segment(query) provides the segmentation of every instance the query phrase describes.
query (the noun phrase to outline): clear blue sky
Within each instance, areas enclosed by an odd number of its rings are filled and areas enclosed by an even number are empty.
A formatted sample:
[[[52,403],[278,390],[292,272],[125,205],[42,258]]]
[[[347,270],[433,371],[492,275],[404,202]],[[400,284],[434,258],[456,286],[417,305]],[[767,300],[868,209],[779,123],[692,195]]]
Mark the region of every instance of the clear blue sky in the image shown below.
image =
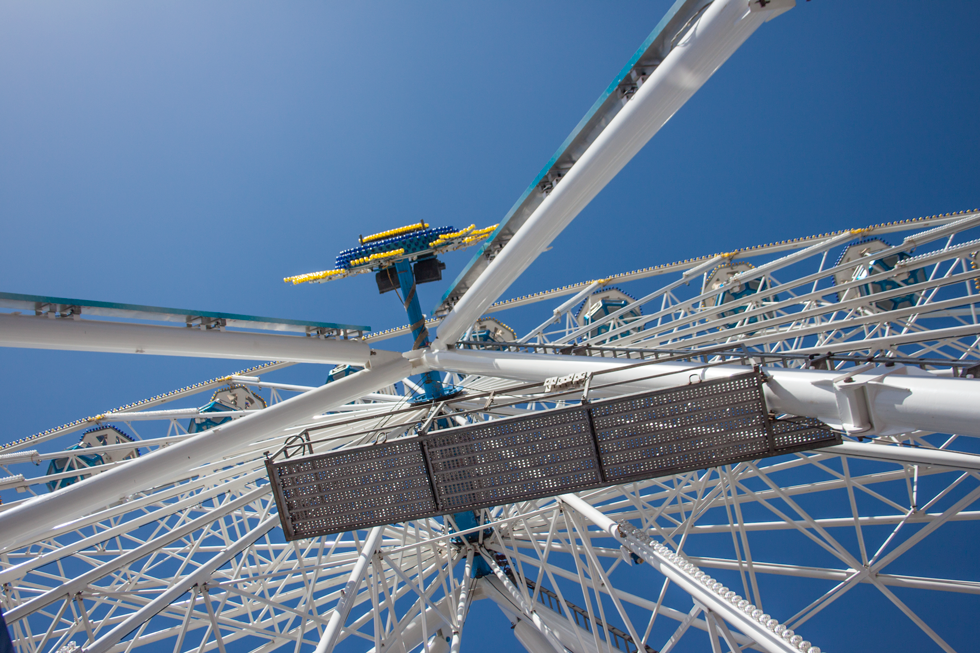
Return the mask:
[[[4,248],[0,263],[0,291],[366,324],[380,330],[406,322],[393,296],[378,297],[369,276],[320,286],[286,287],[283,276],[332,267],[334,255],[362,234],[423,220],[438,224],[489,226],[499,220],[669,7],[670,1],[497,3],[15,2],[0,3],[0,211]],[[763,26],[575,221],[505,296],[516,295],[641,267],[781,239],[980,206],[980,57],[977,53],[980,2],[892,0],[814,0]],[[235,362],[186,361],[0,349],[0,440],[12,439],[234,369]],[[859,622],[840,625],[849,641],[885,651],[885,642],[861,642]],[[422,287],[423,309],[433,306],[444,285]],[[447,256],[452,279],[470,255]],[[891,650],[902,650],[918,636],[901,631]],[[967,650],[966,633],[949,638]]]

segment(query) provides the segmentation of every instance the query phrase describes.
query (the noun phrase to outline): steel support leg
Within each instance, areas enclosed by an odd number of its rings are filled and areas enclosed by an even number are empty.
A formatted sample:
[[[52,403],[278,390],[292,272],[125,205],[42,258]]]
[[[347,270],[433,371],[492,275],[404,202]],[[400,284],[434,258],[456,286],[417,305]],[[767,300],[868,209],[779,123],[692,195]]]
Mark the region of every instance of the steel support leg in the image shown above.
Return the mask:
[[[530,620],[557,653],[565,653],[565,649],[558,638],[535,611],[532,606],[528,605],[519,591],[499,566],[494,558],[481,549],[481,555],[490,567],[496,577],[506,589],[512,600],[526,618]]]
[[[793,632],[720,583],[705,574],[692,564],[665,546],[654,542],[627,522],[617,523],[574,494],[561,495],[560,500],[607,533],[685,591],[698,603],[735,626],[758,644],[760,648],[770,653],[784,653],[804,651],[819,651]]]
[[[322,637],[316,648],[314,653],[328,653],[333,650],[343,626],[356,600],[358,587],[363,579],[372,558],[378,550],[385,526],[378,526],[372,528],[355,563],[345,587],[341,591],[341,598],[337,605],[332,612]]]

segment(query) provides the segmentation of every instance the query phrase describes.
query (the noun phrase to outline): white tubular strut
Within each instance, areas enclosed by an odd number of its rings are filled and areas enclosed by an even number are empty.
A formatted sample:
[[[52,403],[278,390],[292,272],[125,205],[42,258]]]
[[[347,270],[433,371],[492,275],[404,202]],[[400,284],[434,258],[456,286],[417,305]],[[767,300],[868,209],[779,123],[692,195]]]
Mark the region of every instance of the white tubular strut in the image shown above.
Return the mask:
[[[980,380],[929,376],[903,375],[897,366],[847,373],[808,369],[763,368],[768,380],[764,388],[767,405],[774,412],[816,418],[854,434],[890,435],[918,430],[980,436]],[[597,397],[608,396],[601,386],[617,382],[614,394],[682,386],[690,383],[731,377],[751,370],[747,366],[727,365],[705,368],[682,362],[654,363],[643,365],[586,356],[558,356],[455,350],[423,354],[423,361],[430,369],[499,377],[525,382],[543,382],[548,378],[580,373],[605,372],[592,378],[591,394]]]
[[[518,589],[514,585],[500,567],[494,558],[481,548],[480,553],[491,569],[496,577],[506,589],[511,599],[527,619],[531,621],[537,629],[547,640],[557,653],[565,653],[565,649],[556,635],[544,622],[534,609],[525,600]]]
[[[845,456],[897,463],[927,466],[942,467],[959,470],[970,470],[980,472],[980,455],[950,451],[940,449],[914,448],[875,443],[869,444],[861,444],[853,442],[844,443],[823,449],[819,453],[833,453]]]
[[[467,552],[465,561],[463,578],[461,583],[456,615],[456,626],[454,630],[450,647],[451,653],[459,653],[461,641],[461,633],[468,609],[469,603],[472,571],[474,554],[474,550],[471,547]]]
[[[570,310],[579,302],[591,295],[593,291],[602,286],[604,282],[600,281],[594,281],[561,305],[553,310],[552,316],[526,335],[518,340],[518,343],[525,343],[529,341],[537,335],[543,332],[545,328],[558,321],[561,315]]]
[[[613,119],[468,290],[440,325],[433,349],[443,349],[455,342],[511,284],[579,213],[761,24],[774,15],[774,11],[751,10],[748,0],[714,0],[618,114]],[[785,9],[786,2],[762,4],[775,10],[775,4]]]
[[[427,606],[413,619],[402,628],[400,637],[393,637],[386,639],[380,649],[371,648],[367,653],[404,653],[404,651],[412,651],[423,644],[423,632],[428,629],[422,626],[434,622],[443,623],[438,614],[449,619],[449,612],[452,608],[445,595],[431,606]]]
[[[333,650],[342,629],[357,598],[357,589],[360,584],[373,557],[378,550],[385,526],[376,526],[371,529],[351,572],[348,580],[341,592],[341,599],[331,613],[325,630],[316,648],[314,653],[328,653]]]
[[[249,546],[277,526],[279,522],[277,515],[265,519],[243,537],[224,548],[211,559],[162,593],[138,610],[134,612],[90,645],[84,648],[85,653],[107,653],[127,635],[138,628],[155,615],[168,608],[185,593],[196,585],[204,587],[211,578],[212,574],[230,561]]]
[[[662,544],[656,543],[644,533],[627,522],[617,523],[597,509],[573,494],[560,495],[560,500],[607,533],[690,595],[695,602],[739,629],[745,635],[752,638],[761,649],[771,653],[820,653],[820,649],[815,647],[768,615],[701,571],[694,565]]]
[[[368,366],[398,354],[376,351],[362,341],[325,339],[271,334],[262,334],[123,323],[0,314],[0,346],[62,350],[252,360],[269,360],[314,363],[349,364]]]
[[[235,421],[218,426],[177,444],[163,448],[62,489],[31,499],[0,513],[0,551],[16,548],[34,540],[56,526],[64,524],[126,498],[135,493],[184,478],[198,465],[219,460],[315,415],[357,399],[364,394],[400,380],[411,372],[411,362],[399,358],[369,370],[365,370],[267,408],[255,411]]]

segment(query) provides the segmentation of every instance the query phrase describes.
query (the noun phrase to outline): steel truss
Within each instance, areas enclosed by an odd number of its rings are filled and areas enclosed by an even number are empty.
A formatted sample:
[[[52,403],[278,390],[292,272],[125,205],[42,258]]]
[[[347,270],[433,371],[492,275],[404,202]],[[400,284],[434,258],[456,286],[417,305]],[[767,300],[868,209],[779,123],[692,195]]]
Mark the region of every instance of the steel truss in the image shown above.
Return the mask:
[[[518,381],[471,374],[455,378],[468,393],[438,406],[411,406],[388,385],[413,370],[399,364],[350,377],[354,401],[288,426],[263,428],[232,452],[204,454],[198,465],[111,500],[87,516],[72,497],[94,496],[88,488],[114,468],[137,468],[180,443],[201,440],[180,426],[194,410],[169,407],[194,395],[188,389],[155,401],[149,410],[104,414],[93,423],[113,422],[142,435],[140,464],[110,463],[92,469],[95,476],[60,493],[44,493],[44,484],[72,473],[30,474],[35,463],[55,456],[27,451],[30,441],[4,448],[0,463],[10,479],[5,499],[18,487],[74,508],[72,518],[47,520],[39,533],[5,537],[1,576],[5,615],[21,651],[47,651],[75,645],[89,651],[123,651],[146,645],[173,649],[326,650],[402,650],[424,645],[433,651],[460,644],[469,601],[490,597],[515,621],[522,642],[577,651],[634,650],[639,646],[665,652],[707,636],[736,650],[798,650],[780,626],[819,640],[821,620],[853,601],[860,586],[875,591],[943,650],[955,650],[941,627],[921,615],[921,595],[939,592],[950,606],[980,592],[976,579],[907,572],[902,563],[922,540],[953,537],[980,517],[980,466],[971,435],[927,432],[853,434],[841,447],[712,469],[556,498],[484,509],[481,525],[462,531],[451,518],[426,520],[290,543],[283,539],[263,466],[266,453],[303,433],[313,433],[316,446],[343,447],[412,433],[419,427],[438,428],[440,415],[463,424],[577,403],[584,388],[545,390],[541,377]],[[876,371],[888,364],[918,382],[960,383],[970,393],[974,382],[963,378],[978,359],[975,336],[842,351],[842,322],[860,315],[877,317],[863,334],[918,333],[934,338],[925,320],[946,320],[961,328],[977,324],[962,308],[972,311],[976,285],[959,240],[970,243],[973,215],[947,225],[940,246],[915,258],[928,271],[914,317],[902,318],[874,306],[882,297],[863,296],[849,310],[832,305],[840,286],[823,289],[826,313],[841,320],[800,318],[787,301],[798,288],[819,286],[840,268],[827,265],[808,275],[798,263],[830,260],[828,249],[766,268],[783,305],[765,304],[765,319],[750,323],[750,308],[739,314],[741,326],[710,326],[720,309],[702,295],[672,299],[675,310],[657,315],[661,332],[682,333],[683,323],[715,337],[677,335],[667,344],[651,335],[624,340],[569,338],[576,328],[537,334],[542,344],[486,344],[475,355],[516,359],[545,356],[556,364],[599,358],[634,372],[624,383],[592,376],[595,396],[626,392],[667,365],[678,365],[697,374],[722,373],[733,363],[753,362],[777,379],[781,369],[859,378],[869,356]],[[310,401],[330,390],[263,382],[258,375],[226,378],[270,394],[269,415],[293,403],[280,400],[289,393]],[[835,346],[834,355],[814,358],[810,341],[786,334],[788,324],[798,331],[820,324],[826,331],[806,337]],[[490,561],[494,573],[470,581],[462,570],[465,559]],[[657,583],[653,592],[638,592],[622,580],[640,574]],[[240,411],[225,433],[244,433],[252,418]],[[0,522],[13,524],[21,501],[5,504]],[[778,542],[795,556],[775,555],[767,542]],[[795,299],[800,305],[817,305],[810,292]],[[683,340],[698,337],[703,347],[684,349]],[[555,346],[575,345],[574,356],[555,352]],[[739,343],[771,333],[764,345]],[[688,383],[688,375],[673,374],[671,383]],[[839,250],[851,241],[833,237]]]
[[[459,651],[472,601],[490,599],[511,619],[517,639],[530,651],[705,650],[805,651],[849,648],[842,618],[870,604],[878,615],[853,628],[896,629],[948,651],[969,649],[942,616],[968,610],[980,588],[967,559],[937,570],[931,555],[978,531],[980,491],[977,288],[980,215],[977,211],[815,237],[697,259],[493,304],[512,282],[664,123],[758,26],[792,6],[792,0],[679,2],[649,58],[593,132],[524,196],[521,216],[489,241],[444,310],[438,337],[431,348],[402,354],[373,348],[398,329],[354,340],[234,331],[234,322],[183,328],[121,323],[58,301],[43,315],[0,315],[0,345],[248,359],[261,355],[277,363],[192,386],[3,445],[0,452],[0,601],[19,653],[126,652],[141,647],[175,651]],[[558,496],[288,543],[283,536],[265,469],[266,454],[287,446],[338,449],[635,392],[734,376],[754,366],[766,374],[766,404],[780,417],[819,418],[842,432],[844,445]],[[563,302],[515,343],[458,343],[480,316],[553,298]],[[241,384],[268,396],[267,407],[228,411],[225,422],[198,433],[188,433],[189,403],[226,384]],[[353,364],[365,369],[317,388],[261,381],[261,373],[295,363]],[[585,324],[573,309],[612,282],[647,282],[636,301]],[[410,403],[412,375],[442,372],[463,394],[427,405]],[[58,452],[79,429],[108,424],[124,427],[135,442]],[[74,467],[46,473],[40,462],[88,455],[84,479]],[[98,456],[136,445],[143,455],[115,462]],[[48,493],[48,482],[68,482],[68,486]]]

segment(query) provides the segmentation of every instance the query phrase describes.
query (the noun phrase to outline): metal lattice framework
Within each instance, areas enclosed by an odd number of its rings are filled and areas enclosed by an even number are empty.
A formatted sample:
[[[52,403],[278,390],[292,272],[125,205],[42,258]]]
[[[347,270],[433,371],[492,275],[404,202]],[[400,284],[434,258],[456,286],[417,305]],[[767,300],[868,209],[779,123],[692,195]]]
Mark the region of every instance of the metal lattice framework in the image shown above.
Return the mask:
[[[588,200],[576,188],[601,188],[607,154],[623,165],[688,96],[654,96],[682,57],[688,79],[705,80],[762,22],[792,3],[734,3],[678,2],[638,74],[601,131],[551,172],[519,219],[489,237],[463,287],[449,293],[434,346],[403,355],[376,347],[399,329],[361,338],[326,330],[293,335],[237,331],[228,323],[177,328],[112,321],[74,302],[34,302],[37,315],[0,314],[2,345],[162,354],[276,361],[4,444],[0,450],[0,601],[19,653],[157,651],[459,651],[472,601],[490,599],[508,616],[521,643],[530,651],[611,652],[693,650],[819,651],[847,648],[838,619],[871,600],[881,618],[860,625],[869,630],[906,626],[945,651],[970,649],[936,613],[972,602],[980,587],[963,560],[950,575],[910,552],[926,540],[934,551],[978,532],[980,489],[977,291],[980,211],[966,212],[799,239],[648,269],[493,304],[511,282]],[[663,475],[580,492],[380,525],[324,537],[286,539],[266,470],[269,452],[284,450],[301,466],[313,440],[336,451],[376,443],[381,451],[407,436],[580,405],[581,401],[736,377],[756,367],[766,375],[765,399],[787,448],[821,422],[833,426],[845,441],[834,447]],[[470,341],[465,334],[482,314],[559,299],[542,324],[510,342]],[[349,364],[369,368],[316,388],[262,381],[262,374],[298,363]],[[109,455],[132,442],[64,451],[82,429],[107,423],[133,434],[141,455],[118,460]],[[268,403],[204,414],[195,406],[231,383],[261,394]],[[639,298],[584,323],[574,309],[613,282]],[[444,401],[412,404],[413,374],[436,372],[465,392]],[[88,455],[84,480],[75,466],[45,473],[46,463]],[[188,424],[204,415],[222,417],[214,427],[195,433]],[[68,487],[49,493],[47,483],[68,480]]]

